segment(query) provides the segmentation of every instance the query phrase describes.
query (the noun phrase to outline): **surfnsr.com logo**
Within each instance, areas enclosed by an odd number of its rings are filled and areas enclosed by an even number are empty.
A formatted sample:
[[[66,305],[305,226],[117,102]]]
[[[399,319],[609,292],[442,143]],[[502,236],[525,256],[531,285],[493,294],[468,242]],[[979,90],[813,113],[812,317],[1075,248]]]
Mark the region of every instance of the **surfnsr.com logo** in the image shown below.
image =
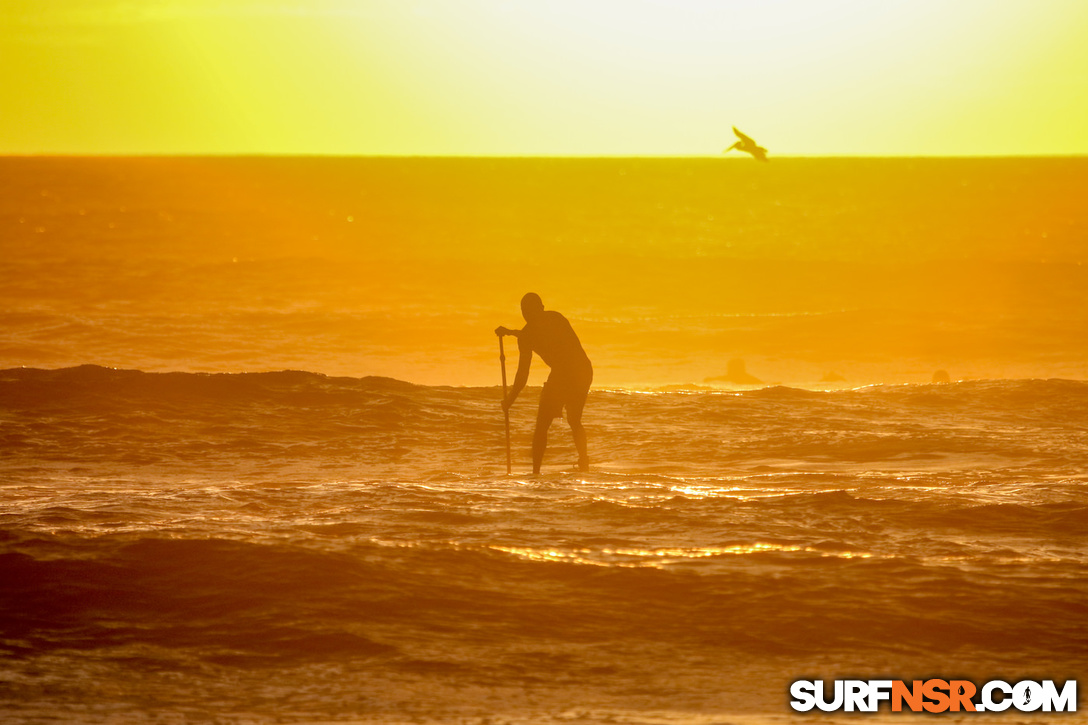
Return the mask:
[[[1053,680],[1034,681],[1024,680],[1013,685],[1001,680],[993,680],[979,687],[967,680],[927,679],[908,682],[897,680],[835,680],[832,687],[826,687],[823,680],[797,680],[790,686],[791,706],[795,711],[808,712],[816,708],[822,711],[875,712],[887,701],[892,712],[1002,712],[1012,707],[1022,712],[1075,712],[1077,707],[1077,680],[1065,681],[1060,690]]]

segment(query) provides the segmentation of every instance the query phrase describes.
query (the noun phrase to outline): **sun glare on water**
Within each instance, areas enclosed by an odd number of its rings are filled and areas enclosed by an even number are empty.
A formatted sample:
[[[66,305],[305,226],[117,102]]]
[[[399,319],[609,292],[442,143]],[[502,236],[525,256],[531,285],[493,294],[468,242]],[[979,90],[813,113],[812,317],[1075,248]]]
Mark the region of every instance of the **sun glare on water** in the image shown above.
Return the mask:
[[[799,552],[827,557],[847,559],[872,557],[870,553],[843,551],[832,552],[805,546],[757,542],[758,543],[700,547],[672,547],[645,549],[628,548],[574,549],[544,549],[493,545],[487,548],[516,556],[530,561],[564,563],[609,567],[634,568],[660,568],[693,560],[724,556],[738,556],[768,553],[792,553]]]

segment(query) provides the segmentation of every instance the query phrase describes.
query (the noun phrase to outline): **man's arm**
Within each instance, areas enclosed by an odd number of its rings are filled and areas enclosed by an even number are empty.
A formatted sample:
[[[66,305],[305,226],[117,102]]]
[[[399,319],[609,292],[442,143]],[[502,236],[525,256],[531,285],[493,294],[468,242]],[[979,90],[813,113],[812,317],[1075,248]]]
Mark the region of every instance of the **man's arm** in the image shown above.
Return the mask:
[[[503,402],[503,407],[504,411],[509,410],[521,391],[525,386],[527,382],[532,358],[532,347],[524,337],[518,336],[519,359],[518,366],[512,387],[509,394]]]

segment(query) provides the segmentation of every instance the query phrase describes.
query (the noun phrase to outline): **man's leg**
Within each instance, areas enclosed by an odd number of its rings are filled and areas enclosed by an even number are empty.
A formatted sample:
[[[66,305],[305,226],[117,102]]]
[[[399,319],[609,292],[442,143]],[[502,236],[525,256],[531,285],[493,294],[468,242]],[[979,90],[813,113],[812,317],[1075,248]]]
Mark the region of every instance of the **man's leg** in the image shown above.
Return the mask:
[[[580,471],[589,471],[589,465],[587,451],[587,445],[585,432],[580,420],[580,414],[577,420],[568,412],[568,419],[573,437],[575,446],[578,453],[578,459],[577,466]]]
[[[539,474],[547,442],[547,434],[552,418],[546,410],[544,404],[539,409],[533,439],[532,449],[533,469],[534,474]]]
[[[578,456],[578,468],[582,471],[588,471],[589,467],[586,437],[585,431],[581,421],[583,410],[588,392],[588,385],[585,393],[578,395],[567,404],[567,419],[571,430]]]

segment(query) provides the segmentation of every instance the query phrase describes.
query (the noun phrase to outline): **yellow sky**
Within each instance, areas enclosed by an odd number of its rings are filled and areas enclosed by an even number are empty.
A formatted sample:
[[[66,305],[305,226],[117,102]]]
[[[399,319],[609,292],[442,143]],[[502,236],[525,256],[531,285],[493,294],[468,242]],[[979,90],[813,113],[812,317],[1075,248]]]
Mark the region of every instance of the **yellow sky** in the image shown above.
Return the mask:
[[[232,0],[6,0],[0,15],[0,153],[287,153],[409,155],[714,155],[732,142],[732,124],[751,134],[775,155],[977,155],[1088,154],[1088,1],[1071,0]]]

